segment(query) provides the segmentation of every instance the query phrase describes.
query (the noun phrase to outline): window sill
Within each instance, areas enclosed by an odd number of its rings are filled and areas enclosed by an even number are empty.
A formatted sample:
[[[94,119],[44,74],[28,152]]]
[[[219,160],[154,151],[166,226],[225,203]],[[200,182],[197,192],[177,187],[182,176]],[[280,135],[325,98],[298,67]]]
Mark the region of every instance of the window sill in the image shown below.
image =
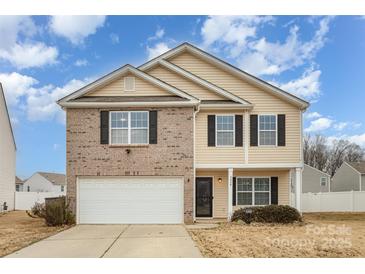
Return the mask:
[[[124,144],[126,145],[120,144],[116,144],[114,145],[109,145],[110,148],[130,148],[143,147],[147,147],[150,145],[148,144]]]

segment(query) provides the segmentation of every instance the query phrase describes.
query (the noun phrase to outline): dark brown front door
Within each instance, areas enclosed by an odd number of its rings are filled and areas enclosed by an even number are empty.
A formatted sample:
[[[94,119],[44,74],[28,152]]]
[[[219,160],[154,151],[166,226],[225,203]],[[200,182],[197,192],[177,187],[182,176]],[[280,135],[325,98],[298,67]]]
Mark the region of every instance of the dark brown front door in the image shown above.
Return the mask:
[[[212,205],[213,195],[213,187],[212,178],[210,177],[197,177],[196,180],[196,217],[212,217],[212,211],[213,203]]]

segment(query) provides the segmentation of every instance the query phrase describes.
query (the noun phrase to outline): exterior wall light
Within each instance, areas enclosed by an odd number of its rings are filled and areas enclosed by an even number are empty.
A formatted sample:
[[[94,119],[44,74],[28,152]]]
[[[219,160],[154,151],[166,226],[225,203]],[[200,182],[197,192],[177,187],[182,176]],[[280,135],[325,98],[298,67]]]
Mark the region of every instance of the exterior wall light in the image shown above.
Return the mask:
[[[222,182],[222,178],[218,178],[218,183],[221,184]]]

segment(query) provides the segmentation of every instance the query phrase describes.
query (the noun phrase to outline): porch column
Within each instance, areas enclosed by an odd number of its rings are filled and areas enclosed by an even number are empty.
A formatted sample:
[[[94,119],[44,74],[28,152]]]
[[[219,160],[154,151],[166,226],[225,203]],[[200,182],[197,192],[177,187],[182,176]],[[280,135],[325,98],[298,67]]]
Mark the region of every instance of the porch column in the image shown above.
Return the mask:
[[[228,182],[227,180],[228,188],[228,208],[228,214],[227,218],[229,222],[233,213],[232,199],[233,185],[233,168],[229,168],[228,171]]]
[[[302,184],[302,169],[300,168],[296,168],[295,171],[295,184],[296,182],[295,189],[295,206],[298,211],[301,212],[301,202]]]

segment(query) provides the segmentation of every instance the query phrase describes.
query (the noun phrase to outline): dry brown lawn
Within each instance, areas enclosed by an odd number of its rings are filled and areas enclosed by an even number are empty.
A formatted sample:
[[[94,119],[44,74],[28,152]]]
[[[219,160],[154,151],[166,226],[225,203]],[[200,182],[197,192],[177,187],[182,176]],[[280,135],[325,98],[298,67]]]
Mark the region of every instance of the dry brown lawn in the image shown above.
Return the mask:
[[[284,225],[280,224],[254,224],[248,225],[244,224],[230,223],[220,224],[219,227],[210,229],[190,229],[189,232],[198,245],[202,253],[206,257],[284,257],[288,258],[293,257],[361,257],[365,257],[365,213],[318,213],[314,214],[304,214],[304,222],[300,223]]]
[[[38,218],[33,218],[29,217],[25,211],[12,211],[4,214],[0,214],[0,258],[15,251],[47,237],[48,237],[68,228],[67,226],[61,227],[50,227],[45,224],[44,219]]]

